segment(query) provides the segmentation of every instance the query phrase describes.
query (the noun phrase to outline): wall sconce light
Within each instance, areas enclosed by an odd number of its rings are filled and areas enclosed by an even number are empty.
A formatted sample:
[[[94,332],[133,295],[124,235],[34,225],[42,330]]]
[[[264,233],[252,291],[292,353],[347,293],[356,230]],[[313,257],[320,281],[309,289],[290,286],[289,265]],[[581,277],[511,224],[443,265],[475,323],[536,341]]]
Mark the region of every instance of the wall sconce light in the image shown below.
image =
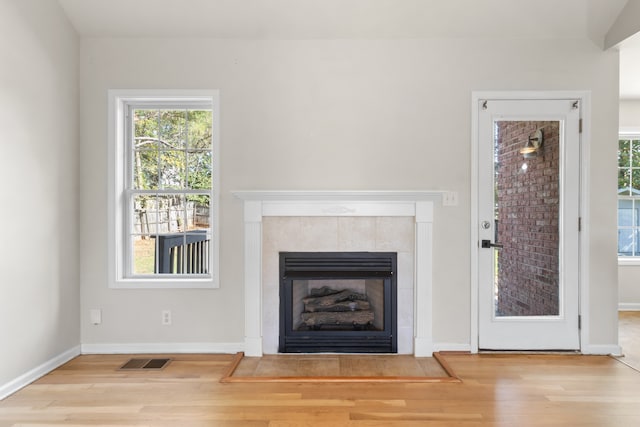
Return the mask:
[[[521,148],[519,152],[523,155],[524,158],[530,158],[537,157],[539,149],[542,147],[543,141],[543,135],[541,130],[537,130],[529,135],[528,139],[523,148]]]

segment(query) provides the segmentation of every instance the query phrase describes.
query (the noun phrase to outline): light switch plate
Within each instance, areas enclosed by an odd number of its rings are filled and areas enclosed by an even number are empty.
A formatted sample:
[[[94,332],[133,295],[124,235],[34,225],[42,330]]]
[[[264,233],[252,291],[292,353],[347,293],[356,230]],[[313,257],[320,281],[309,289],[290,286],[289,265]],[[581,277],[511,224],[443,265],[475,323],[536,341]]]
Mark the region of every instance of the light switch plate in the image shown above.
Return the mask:
[[[454,191],[447,191],[443,193],[442,204],[444,206],[458,206],[459,201],[458,200],[458,192]]]

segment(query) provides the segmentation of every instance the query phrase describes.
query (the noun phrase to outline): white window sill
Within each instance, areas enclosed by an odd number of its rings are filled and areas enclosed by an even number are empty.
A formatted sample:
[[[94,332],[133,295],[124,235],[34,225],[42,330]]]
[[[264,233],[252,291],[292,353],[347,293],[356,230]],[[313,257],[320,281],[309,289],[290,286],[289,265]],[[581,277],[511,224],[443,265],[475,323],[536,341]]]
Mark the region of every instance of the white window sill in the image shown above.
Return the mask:
[[[126,279],[118,280],[110,284],[110,288],[115,289],[216,289],[220,286],[211,278],[201,279],[183,279],[177,280],[148,278],[150,279]]]
[[[618,265],[621,266],[640,266],[640,257],[618,257]]]

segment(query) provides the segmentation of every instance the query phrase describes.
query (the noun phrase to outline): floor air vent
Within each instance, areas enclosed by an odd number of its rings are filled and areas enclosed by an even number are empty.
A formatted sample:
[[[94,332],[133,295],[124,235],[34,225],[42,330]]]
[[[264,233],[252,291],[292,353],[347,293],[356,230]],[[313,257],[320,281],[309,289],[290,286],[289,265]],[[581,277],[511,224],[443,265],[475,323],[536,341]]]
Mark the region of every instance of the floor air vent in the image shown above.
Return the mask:
[[[166,358],[158,359],[138,359],[134,358],[126,362],[120,369],[121,370],[159,370],[164,368],[169,363],[171,359]]]

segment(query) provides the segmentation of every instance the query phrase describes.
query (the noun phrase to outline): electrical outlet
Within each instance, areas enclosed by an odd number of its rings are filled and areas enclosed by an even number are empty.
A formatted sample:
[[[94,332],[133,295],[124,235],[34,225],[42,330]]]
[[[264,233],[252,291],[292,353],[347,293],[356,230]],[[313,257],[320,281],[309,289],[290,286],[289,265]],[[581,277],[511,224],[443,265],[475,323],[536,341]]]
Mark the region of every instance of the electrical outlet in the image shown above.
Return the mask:
[[[163,310],[162,313],[162,325],[171,325],[172,323],[172,319],[171,310]]]
[[[447,191],[443,193],[442,198],[442,205],[445,206],[457,206],[458,204],[458,192],[452,191]]]
[[[98,325],[102,323],[101,309],[90,309],[90,320],[93,325]]]

